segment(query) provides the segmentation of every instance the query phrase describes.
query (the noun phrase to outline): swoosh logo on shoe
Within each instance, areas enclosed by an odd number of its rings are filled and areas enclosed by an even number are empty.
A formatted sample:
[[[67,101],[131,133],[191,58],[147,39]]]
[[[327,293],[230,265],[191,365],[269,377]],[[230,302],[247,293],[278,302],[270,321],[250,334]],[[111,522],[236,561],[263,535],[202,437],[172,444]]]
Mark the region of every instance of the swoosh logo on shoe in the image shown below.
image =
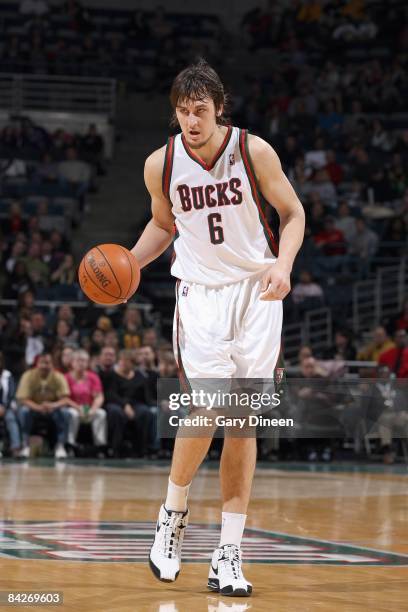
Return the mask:
[[[213,572],[217,575],[218,575],[218,567],[216,570],[212,565],[211,563],[211,568]]]

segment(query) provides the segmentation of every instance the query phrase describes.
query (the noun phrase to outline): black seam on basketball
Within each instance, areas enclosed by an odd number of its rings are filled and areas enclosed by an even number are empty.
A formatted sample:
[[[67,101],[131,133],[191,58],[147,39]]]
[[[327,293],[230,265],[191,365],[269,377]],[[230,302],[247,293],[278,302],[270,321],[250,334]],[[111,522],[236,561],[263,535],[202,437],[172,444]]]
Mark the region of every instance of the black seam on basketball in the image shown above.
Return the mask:
[[[102,288],[94,281],[87,268],[86,261],[86,256],[84,259],[84,268],[90,281],[103,293],[104,293],[115,300],[121,299],[111,294],[104,289]]]
[[[116,281],[119,288],[120,294],[116,299],[121,299],[122,297],[122,288],[119,282],[113,269],[104,253],[102,252],[98,246],[95,247],[103,257],[104,258],[112,273]]]
[[[126,293],[126,299],[128,299],[131,286],[132,286],[133,278],[133,268],[129,257],[126,250],[120,245],[119,245],[122,250],[125,254],[128,260],[130,269],[131,276],[130,283],[128,289]]]

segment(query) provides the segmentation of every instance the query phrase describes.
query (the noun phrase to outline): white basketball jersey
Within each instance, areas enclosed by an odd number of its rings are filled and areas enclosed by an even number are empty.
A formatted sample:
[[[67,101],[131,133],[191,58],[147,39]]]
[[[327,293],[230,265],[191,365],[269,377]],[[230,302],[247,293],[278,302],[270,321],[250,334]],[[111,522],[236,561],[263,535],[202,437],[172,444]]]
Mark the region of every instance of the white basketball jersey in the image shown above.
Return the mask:
[[[240,281],[263,270],[276,260],[277,246],[266,219],[265,208],[270,205],[264,200],[259,189],[249,154],[246,131],[229,125],[224,141],[212,162],[206,165],[190,148],[181,133],[168,139],[163,174],[163,192],[170,201],[175,219],[176,233],[174,244],[175,255],[171,269],[172,275],[181,280],[214,286]]]

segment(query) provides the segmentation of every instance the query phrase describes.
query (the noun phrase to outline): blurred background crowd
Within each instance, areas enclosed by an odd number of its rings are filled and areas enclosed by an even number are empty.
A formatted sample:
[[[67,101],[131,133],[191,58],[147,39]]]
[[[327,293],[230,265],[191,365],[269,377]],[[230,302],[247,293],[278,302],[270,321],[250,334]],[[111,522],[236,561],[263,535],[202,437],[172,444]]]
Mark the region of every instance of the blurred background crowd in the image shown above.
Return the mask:
[[[305,240],[293,273],[293,291],[285,301],[285,322],[289,325],[322,308],[331,310],[330,342],[317,348],[304,345],[296,356],[287,360],[288,376],[337,380],[350,376],[386,380],[408,379],[408,298],[402,294],[397,307],[366,330],[351,325],[354,283],[374,279],[380,268],[400,265],[407,255],[408,196],[408,115],[404,104],[408,93],[408,31],[406,2],[359,0],[280,0],[241,10],[232,24],[219,13],[175,13],[163,6],[129,11],[118,7],[96,8],[77,1],[24,0],[0,4],[0,71],[2,75],[113,78],[118,97],[140,100],[142,109],[163,99],[176,72],[200,54],[218,69],[229,93],[231,122],[265,138],[278,152],[284,169],[304,205],[307,219]],[[25,458],[35,451],[31,438],[41,435],[58,458],[68,455],[127,456],[168,456],[170,444],[157,438],[157,378],[177,375],[171,344],[171,312],[174,302],[169,269],[171,249],[145,271],[139,292],[131,304],[115,309],[99,309],[85,301],[77,283],[77,265],[83,254],[78,237],[98,204],[102,218],[111,214],[112,202],[107,181],[118,187],[128,180],[150,150],[144,150],[138,166],[126,149],[127,167],[120,156],[120,144],[130,147],[126,120],[116,134],[117,151],[108,156],[108,142],[97,121],[89,121],[78,131],[62,122],[51,128],[29,114],[10,113],[0,121],[0,343],[2,368],[0,409],[4,453]],[[139,202],[127,247],[135,242],[149,214],[149,201],[138,193]],[[309,443],[291,454],[330,460],[338,446],[311,447]],[[381,429],[377,438],[384,460],[392,461],[392,441]],[[278,450],[263,443],[265,457],[276,458]],[[405,431],[408,425],[398,412],[393,422]],[[377,389],[384,405],[390,401],[384,386]],[[167,130],[160,128],[160,145],[164,142]],[[276,226],[276,216],[270,207],[270,222]]]

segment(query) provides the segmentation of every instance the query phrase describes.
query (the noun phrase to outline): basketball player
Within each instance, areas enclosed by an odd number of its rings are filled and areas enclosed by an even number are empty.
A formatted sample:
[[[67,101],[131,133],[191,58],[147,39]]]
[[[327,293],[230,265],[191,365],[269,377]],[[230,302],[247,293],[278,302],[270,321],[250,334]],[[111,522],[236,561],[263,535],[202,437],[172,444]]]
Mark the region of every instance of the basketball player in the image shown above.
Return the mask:
[[[176,310],[174,322],[174,349],[180,372],[186,379],[203,378],[272,378],[280,350],[283,300],[290,290],[290,275],[294,259],[301,245],[304,232],[304,210],[282,169],[277,154],[265,141],[238,128],[227,125],[224,118],[225,98],[223,86],[217,74],[203,59],[183,70],[175,79],[169,96],[181,133],[169,138],[167,145],[149,155],[145,167],[145,182],[152,199],[152,218],[132,251],[143,268],[163,253],[174,239],[174,224],[178,236],[174,241],[175,258],[170,271],[176,278]],[[222,524],[219,546],[214,552],[209,572],[208,587],[225,595],[246,596],[251,595],[252,587],[242,573],[240,549],[256,460],[256,437],[229,437],[225,435],[220,465],[222,500]],[[192,479],[207,453],[212,438],[208,437],[176,437],[166,499],[159,512],[154,542],[150,554],[150,566],[156,577],[165,582],[175,581],[180,571],[182,540],[188,521],[187,496]],[[272,202],[280,217],[280,245],[278,254],[276,241],[267,223],[265,209]]]

